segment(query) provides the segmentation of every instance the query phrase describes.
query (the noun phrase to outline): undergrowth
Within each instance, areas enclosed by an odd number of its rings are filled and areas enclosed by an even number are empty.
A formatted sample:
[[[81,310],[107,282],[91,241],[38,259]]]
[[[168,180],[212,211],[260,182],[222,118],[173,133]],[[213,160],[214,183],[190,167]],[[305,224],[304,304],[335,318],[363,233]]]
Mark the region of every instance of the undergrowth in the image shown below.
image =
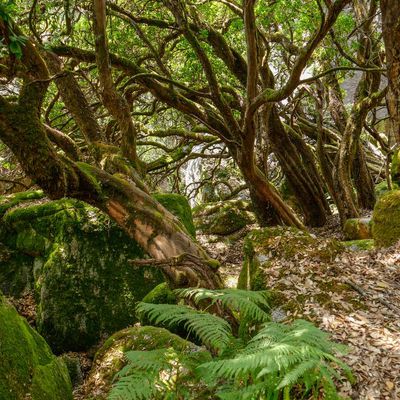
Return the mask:
[[[108,400],[177,399],[205,399],[242,400],[340,399],[335,383],[346,378],[352,383],[353,377],[349,367],[339,359],[337,355],[346,351],[345,346],[332,342],[327,334],[305,320],[297,320],[290,324],[271,322],[268,310],[268,293],[232,289],[218,290],[196,289],[175,290],[178,297],[188,305],[180,305],[139,303],[136,311],[156,325],[160,324],[171,327],[184,326],[188,335],[196,337],[213,355],[212,361],[199,363],[194,345],[192,350],[179,351],[168,347],[150,351],[131,351],[126,353],[127,364],[117,375]],[[215,313],[228,316],[224,320]]]

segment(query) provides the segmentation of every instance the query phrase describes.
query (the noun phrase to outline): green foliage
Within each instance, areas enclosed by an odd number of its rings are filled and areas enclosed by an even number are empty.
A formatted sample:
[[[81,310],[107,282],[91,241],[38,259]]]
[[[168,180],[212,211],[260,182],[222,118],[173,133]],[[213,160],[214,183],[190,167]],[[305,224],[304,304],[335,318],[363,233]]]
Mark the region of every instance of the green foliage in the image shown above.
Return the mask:
[[[9,0],[6,2],[1,1],[0,6],[0,18],[4,21],[7,26],[9,31],[10,31],[8,47],[9,52],[17,58],[20,59],[22,56],[22,48],[28,39],[22,35],[18,35],[13,31],[11,21],[11,16],[15,9],[15,0]]]
[[[156,324],[165,324],[172,327],[183,323],[188,332],[196,335],[203,343],[212,348],[219,351],[223,351],[227,347],[232,336],[229,323],[217,316],[204,312],[193,309],[183,305],[153,304],[140,302],[136,309],[138,314],[144,314],[148,317],[150,321]]]
[[[343,375],[352,382],[353,378],[349,367],[338,358],[336,354],[345,352],[346,347],[330,341],[328,335],[306,321],[296,320],[291,325],[269,322],[269,314],[265,310],[268,306],[268,296],[266,292],[250,292],[242,290],[209,290],[196,288],[176,290],[177,296],[202,309],[198,310],[185,305],[166,305],[139,303],[137,310],[156,323],[167,323],[171,325],[184,322],[187,329],[201,339],[203,343],[213,351],[214,357],[212,361],[199,363],[187,349],[181,352],[176,349],[164,348],[151,351],[136,351],[126,353],[128,364],[116,376],[117,380],[110,394],[109,400],[164,399],[192,399],[180,376],[190,376],[199,386],[200,390],[208,389],[207,398],[232,399],[282,399],[307,398],[307,396],[319,396],[322,390],[326,399],[340,399],[336,389],[335,382],[342,379]],[[218,316],[211,314],[211,310],[226,310],[233,328],[224,320]],[[240,327],[246,320],[247,337]]]

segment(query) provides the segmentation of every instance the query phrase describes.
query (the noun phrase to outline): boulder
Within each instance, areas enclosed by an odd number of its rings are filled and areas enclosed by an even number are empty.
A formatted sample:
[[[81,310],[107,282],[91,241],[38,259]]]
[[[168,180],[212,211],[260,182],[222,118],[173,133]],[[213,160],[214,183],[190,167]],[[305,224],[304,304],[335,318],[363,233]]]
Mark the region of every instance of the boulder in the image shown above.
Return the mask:
[[[400,185],[400,148],[397,148],[394,152],[393,154],[391,166],[391,174],[392,182],[395,184]]]
[[[268,280],[268,269],[277,259],[281,262],[300,262],[305,259],[310,258],[317,261],[328,262],[334,259],[339,252],[343,251],[343,246],[336,239],[318,239],[304,231],[295,228],[277,227],[270,228],[262,228],[251,231],[246,237],[244,241],[244,260],[238,283],[238,289],[258,290],[262,290],[266,289]]]
[[[194,220],[196,228],[197,229],[206,234],[225,235],[229,235],[234,233],[248,225],[256,223],[256,219],[249,202],[241,200],[230,200],[221,202],[208,203],[195,207],[194,212]]]
[[[374,208],[372,220],[372,234],[377,247],[387,247],[396,243],[400,238],[400,190],[394,190],[382,196],[377,202]]]
[[[195,345],[170,332],[166,329],[148,326],[140,327],[135,327],[128,328],[116,333],[108,339],[97,353],[90,373],[85,386],[87,390],[84,397],[96,400],[105,400],[110,392],[114,377],[127,363],[123,353],[133,350],[148,351],[163,348],[172,348],[176,350],[197,353],[198,360],[204,362],[211,361],[211,354],[203,348]],[[187,386],[189,391],[192,383],[186,379],[182,376],[182,384]],[[194,399],[196,397],[189,397]]]
[[[64,361],[53,355],[47,343],[36,331],[31,328],[25,319],[18,315],[16,311],[0,293],[0,400],[72,400],[72,388],[67,368]]]
[[[355,240],[370,239],[372,238],[371,223],[371,218],[353,218],[346,220],[344,225],[343,230],[346,240]]]
[[[1,220],[0,239],[4,249],[0,248],[0,287],[7,289],[9,294],[17,296],[24,290],[34,288],[38,304],[37,325],[39,331],[57,353],[84,350],[97,343],[101,337],[106,336],[134,323],[137,319],[135,315],[135,305],[152,289],[164,280],[162,274],[152,267],[133,267],[128,263],[129,259],[144,258],[145,254],[140,246],[102,212],[82,202],[70,199],[64,199],[56,201],[44,201],[38,204],[21,204],[8,209]],[[181,218],[182,223],[192,230],[190,209],[185,198],[171,200],[171,195],[160,194],[156,196],[168,208],[171,204],[171,212]]]

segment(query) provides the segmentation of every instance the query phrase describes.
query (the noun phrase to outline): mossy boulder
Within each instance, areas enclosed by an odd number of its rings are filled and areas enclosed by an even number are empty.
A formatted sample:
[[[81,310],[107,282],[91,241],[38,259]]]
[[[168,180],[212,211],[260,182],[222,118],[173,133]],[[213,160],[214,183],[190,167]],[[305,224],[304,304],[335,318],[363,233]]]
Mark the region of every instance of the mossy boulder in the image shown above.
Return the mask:
[[[178,194],[155,193],[151,195],[159,202],[169,211],[177,217],[182,223],[186,229],[189,234],[195,238],[196,232],[193,220],[192,211],[189,203],[186,197]]]
[[[372,234],[377,247],[387,247],[396,243],[400,238],[400,190],[394,190],[382,196],[377,202],[374,208],[372,220]]]
[[[30,327],[26,320],[19,315],[0,292],[0,399],[5,400],[72,400],[72,388],[67,368],[64,361],[53,355],[48,345],[42,337]]]
[[[135,305],[152,289],[164,280],[162,274],[152,267],[134,267],[127,263],[129,259],[145,258],[145,253],[141,247],[124,233],[109,217],[85,203],[70,199],[63,199],[39,204],[34,203],[30,205],[25,202],[18,207],[9,208],[1,220],[0,241],[0,287],[5,288],[10,295],[19,296],[24,290],[34,288],[38,305],[37,322],[38,329],[56,352],[84,350],[97,343],[100,338],[113,333],[137,321],[135,314]],[[163,203],[166,208],[174,206],[171,210],[186,226],[191,220],[190,208],[173,196],[175,200],[171,202],[171,195],[158,194],[157,199],[169,199]]]
[[[173,291],[171,290],[166,282],[163,282],[150,291],[143,299],[142,301],[147,303],[158,304],[177,304],[177,298]]]
[[[391,174],[392,182],[398,185],[400,185],[400,148],[397,148],[394,152],[393,154],[391,166]]]
[[[371,218],[353,218],[347,220],[344,225],[343,230],[346,240],[357,240],[368,239],[372,238],[371,222]]]
[[[255,229],[247,235],[244,241],[244,260],[242,269],[239,276],[238,285],[238,289],[258,290],[262,290],[266,289],[268,280],[268,269],[275,261],[300,262],[306,258],[310,258],[324,262],[328,262],[334,259],[344,248],[336,239],[319,239],[311,235],[306,232],[295,228],[278,227]]]
[[[187,341],[163,328],[145,326],[143,327],[134,327],[128,328],[116,333],[107,340],[102,347],[96,354],[92,369],[87,380],[85,398],[89,398],[93,400],[105,400],[110,392],[114,377],[126,364],[124,353],[131,350],[147,351],[162,348],[173,348],[174,350],[195,353],[199,362],[204,362],[211,361],[211,354],[203,348],[199,347],[188,341]],[[186,382],[184,383],[190,387],[190,382]]]
[[[197,229],[206,234],[225,235],[229,235],[234,233],[248,225],[256,223],[256,219],[251,207],[250,203],[242,200],[230,200],[226,201],[213,203],[208,203],[195,207],[194,212],[194,222]]]

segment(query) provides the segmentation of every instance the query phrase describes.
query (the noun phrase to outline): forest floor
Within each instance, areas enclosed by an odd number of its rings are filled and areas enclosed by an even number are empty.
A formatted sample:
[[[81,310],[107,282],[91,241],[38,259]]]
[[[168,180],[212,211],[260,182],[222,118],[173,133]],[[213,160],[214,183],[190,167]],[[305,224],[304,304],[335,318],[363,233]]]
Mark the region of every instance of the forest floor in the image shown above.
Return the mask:
[[[357,380],[356,385],[344,384],[340,387],[342,395],[359,400],[400,400],[400,243],[385,250],[357,251],[345,251],[329,263],[321,263],[312,259],[278,260],[268,269],[268,288],[278,287],[294,306],[291,310],[284,310],[284,319],[289,321],[295,318],[302,318],[312,321],[322,329],[330,333],[334,339],[349,346],[349,352],[343,358],[350,365]],[[235,241],[228,242],[214,236],[200,235],[199,240],[222,265],[221,273],[228,287],[235,287],[243,259],[242,244],[245,230],[242,237]],[[320,236],[341,238],[333,223],[331,227],[315,232]],[[283,310],[278,310],[280,316]]]
[[[291,308],[272,310],[282,320],[290,321],[295,318],[302,318],[313,322],[322,329],[330,333],[333,339],[348,345],[349,351],[343,358],[351,367],[357,381],[356,385],[344,384],[340,387],[342,395],[359,400],[400,400],[400,243],[388,249],[364,251],[345,251],[329,263],[322,263],[310,258],[302,258],[290,260],[276,260],[268,270],[268,288],[277,288],[290,300]],[[212,235],[198,235],[198,240],[208,251],[210,255],[221,262],[221,274],[227,287],[236,287],[243,260],[243,241],[246,234],[256,226],[250,226],[235,234],[234,240]],[[14,303],[17,309],[33,326],[35,318],[35,307],[33,295],[30,294]],[[335,222],[326,228],[312,232],[319,237],[332,237],[341,238]],[[93,353],[75,353],[81,360],[84,378],[89,373]],[[83,400],[84,384],[75,390],[75,400]]]

